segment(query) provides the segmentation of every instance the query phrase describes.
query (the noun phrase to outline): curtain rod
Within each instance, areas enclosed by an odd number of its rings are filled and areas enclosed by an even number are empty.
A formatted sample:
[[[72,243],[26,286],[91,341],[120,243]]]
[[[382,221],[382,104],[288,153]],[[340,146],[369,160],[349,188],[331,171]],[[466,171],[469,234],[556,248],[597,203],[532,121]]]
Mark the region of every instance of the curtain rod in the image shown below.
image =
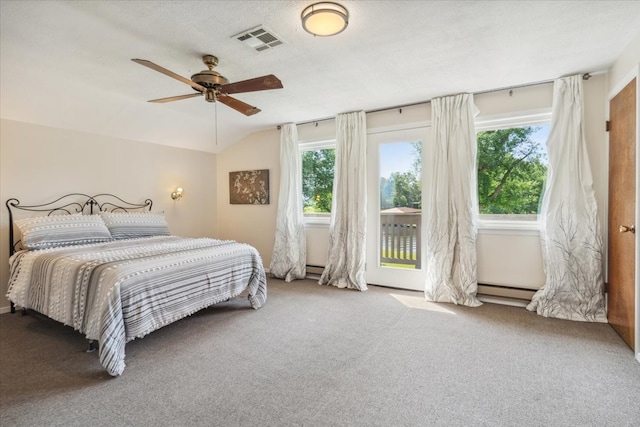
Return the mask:
[[[479,95],[507,90],[512,91],[513,89],[517,89],[542,85],[553,83],[555,79],[547,80],[524,84],[476,92],[473,93],[474,96]],[[422,101],[394,106],[370,110],[365,111],[365,114],[375,113],[385,111],[404,108],[419,105],[427,104],[431,102],[431,100]],[[304,122],[294,123],[298,126],[315,123],[316,127],[319,122],[321,122],[335,119],[335,116],[318,119]],[[589,73],[585,73],[581,76],[583,80],[587,80],[594,75],[605,73],[603,72]],[[282,125],[277,125],[277,129],[280,130]]]

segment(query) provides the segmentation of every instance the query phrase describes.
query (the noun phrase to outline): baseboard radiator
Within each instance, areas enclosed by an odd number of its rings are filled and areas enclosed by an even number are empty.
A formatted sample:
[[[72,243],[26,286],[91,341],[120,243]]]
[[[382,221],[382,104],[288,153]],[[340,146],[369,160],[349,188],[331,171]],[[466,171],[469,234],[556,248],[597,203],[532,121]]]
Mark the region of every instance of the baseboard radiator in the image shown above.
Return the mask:
[[[495,303],[518,306],[526,306],[531,300],[537,289],[533,289],[482,283],[478,283],[478,298],[482,301],[491,303]],[[306,277],[315,280],[319,279],[325,267],[314,265],[306,265]]]
[[[321,276],[324,269],[324,267],[323,266],[311,265],[306,265],[306,277],[312,279],[319,279]]]
[[[495,303],[518,306],[526,306],[531,300],[537,289],[533,289],[490,284],[478,283],[478,298],[482,301],[491,303]]]

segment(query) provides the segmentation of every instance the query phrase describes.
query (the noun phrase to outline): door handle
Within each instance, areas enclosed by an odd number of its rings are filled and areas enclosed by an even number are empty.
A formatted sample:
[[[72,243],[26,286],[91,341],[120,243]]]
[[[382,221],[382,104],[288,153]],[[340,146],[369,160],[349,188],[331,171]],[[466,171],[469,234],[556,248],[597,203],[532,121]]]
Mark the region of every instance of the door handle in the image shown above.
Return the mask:
[[[619,227],[619,232],[621,233],[630,232],[634,234],[635,234],[635,226],[633,225],[629,226],[621,225]]]

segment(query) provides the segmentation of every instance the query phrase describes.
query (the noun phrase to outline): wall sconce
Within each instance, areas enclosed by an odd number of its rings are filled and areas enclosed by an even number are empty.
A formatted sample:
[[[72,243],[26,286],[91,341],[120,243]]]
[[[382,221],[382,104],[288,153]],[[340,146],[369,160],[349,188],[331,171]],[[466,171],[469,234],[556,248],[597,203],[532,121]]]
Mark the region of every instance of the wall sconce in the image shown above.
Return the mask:
[[[181,187],[177,187],[171,194],[171,198],[175,201],[179,201],[182,198],[183,194],[183,188]]]
[[[316,36],[332,36],[340,33],[345,30],[348,24],[349,15],[347,9],[337,3],[329,2],[319,2],[306,7],[301,14],[302,26],[304,30]]]

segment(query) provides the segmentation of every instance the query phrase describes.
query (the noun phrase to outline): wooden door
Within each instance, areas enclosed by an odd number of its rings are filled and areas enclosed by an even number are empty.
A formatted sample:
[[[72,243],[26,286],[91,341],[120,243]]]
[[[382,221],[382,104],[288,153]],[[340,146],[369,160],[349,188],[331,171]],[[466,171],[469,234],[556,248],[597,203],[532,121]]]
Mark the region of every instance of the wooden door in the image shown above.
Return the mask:
[[[635,221],[635,210],[636,190],[635,186],[636,158],[636,78],[610,101],[609,160],[609,201],[608,224],[608,320],[611,325],[629,346],[634,350],[635,326],[635,240],[638,236],[631,228]],[[625,226],[630,229],[626,231],[621,226]]]

